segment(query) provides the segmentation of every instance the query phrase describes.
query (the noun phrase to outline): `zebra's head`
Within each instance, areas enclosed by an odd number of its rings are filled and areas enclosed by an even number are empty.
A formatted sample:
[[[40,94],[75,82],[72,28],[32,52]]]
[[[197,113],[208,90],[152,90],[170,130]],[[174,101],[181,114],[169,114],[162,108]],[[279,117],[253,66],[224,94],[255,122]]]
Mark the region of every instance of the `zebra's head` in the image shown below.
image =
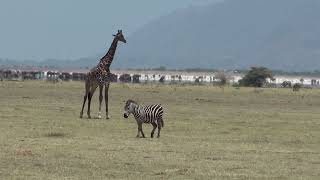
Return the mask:
[[[114,36],[120,41],[124,43],[126,43],[126,39],[124,37],[122,33],[122,30],[118,30],[118,33],[116,35],[112,35]]]
[[[134,109],[137,105],[137,103],[135,101],[131,100],[127,100],[125,105],[124,108],[124,118],[128,118],[131,113],[133,113]]]

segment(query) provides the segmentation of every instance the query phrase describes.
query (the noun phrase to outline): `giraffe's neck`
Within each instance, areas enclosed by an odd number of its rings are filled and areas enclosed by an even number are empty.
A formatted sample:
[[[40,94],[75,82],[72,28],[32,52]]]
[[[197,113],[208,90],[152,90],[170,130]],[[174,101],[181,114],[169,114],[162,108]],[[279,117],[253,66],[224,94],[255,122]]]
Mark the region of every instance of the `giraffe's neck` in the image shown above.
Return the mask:
[[[104,57],[102,57],[98,66],[99,66],[105,69],[105,70],[109,70],[109,68],[113,60],[116,50],[118,42],[118,39],[115,37],[108,51]]]

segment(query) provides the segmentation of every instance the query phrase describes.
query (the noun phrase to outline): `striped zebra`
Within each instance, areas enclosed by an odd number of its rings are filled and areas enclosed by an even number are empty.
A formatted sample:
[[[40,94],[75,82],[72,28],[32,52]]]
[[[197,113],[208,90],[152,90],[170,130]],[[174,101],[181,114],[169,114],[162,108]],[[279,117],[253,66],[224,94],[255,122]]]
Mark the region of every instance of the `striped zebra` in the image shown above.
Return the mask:
[[[153,127],[153,129],[151,133],[151,138],[153,138],[154,132],[157,127],[158,127],[158,133],[157,138],[161,137],[160,136],[160,132],[162,127],[164,127],[163,114],[163,109],[160,104],[155,104],[147,106],[141,106],[133,100],[128,100],[125,105],[124,108],[124,118],[128,118],[131,113],[132,113],[135,118],[136,121],[138,126],[138,130],[137,135],[136,137],[140,137],[140,131],[143,139],[145,136],[142,129],[142,124],[145,123],[151,123]]]

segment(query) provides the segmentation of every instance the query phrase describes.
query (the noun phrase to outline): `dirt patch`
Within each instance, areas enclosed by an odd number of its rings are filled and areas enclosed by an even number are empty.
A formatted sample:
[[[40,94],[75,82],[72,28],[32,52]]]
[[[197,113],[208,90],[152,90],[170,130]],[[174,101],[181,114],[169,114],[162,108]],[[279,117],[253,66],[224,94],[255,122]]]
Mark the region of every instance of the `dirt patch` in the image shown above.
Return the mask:
[[[200,98],[195,98],[196,101],[205,102],[213,102],[213,100]]]
[[[156,93],[154,94],[161,93],[159,91],[155,90],[148,90],[145,92],[152,93]]]
[[[19,156],[34,156],[35,155],[31,150],[27,149],[20,149],[16,150],[16,153],[15,154]]]
[[[45,137],[46,137],[61,138],[66,136],[66,134],[65,133],[57,132],[51,132],[46,134],[45,133]]]

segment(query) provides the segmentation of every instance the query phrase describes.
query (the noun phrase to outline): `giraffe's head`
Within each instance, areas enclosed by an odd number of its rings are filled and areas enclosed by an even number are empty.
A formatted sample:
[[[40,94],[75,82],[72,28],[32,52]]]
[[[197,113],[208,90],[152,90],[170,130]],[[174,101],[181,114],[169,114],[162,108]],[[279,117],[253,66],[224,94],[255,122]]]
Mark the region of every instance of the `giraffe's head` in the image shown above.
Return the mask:
[[[115,38],[119,39],[117,40],[122,42],[125,43],[126,43],[126,39],[124,37],[122,33],[122,30],[118,30],[118,32],[116,35],[112,35],[116,37]]]

